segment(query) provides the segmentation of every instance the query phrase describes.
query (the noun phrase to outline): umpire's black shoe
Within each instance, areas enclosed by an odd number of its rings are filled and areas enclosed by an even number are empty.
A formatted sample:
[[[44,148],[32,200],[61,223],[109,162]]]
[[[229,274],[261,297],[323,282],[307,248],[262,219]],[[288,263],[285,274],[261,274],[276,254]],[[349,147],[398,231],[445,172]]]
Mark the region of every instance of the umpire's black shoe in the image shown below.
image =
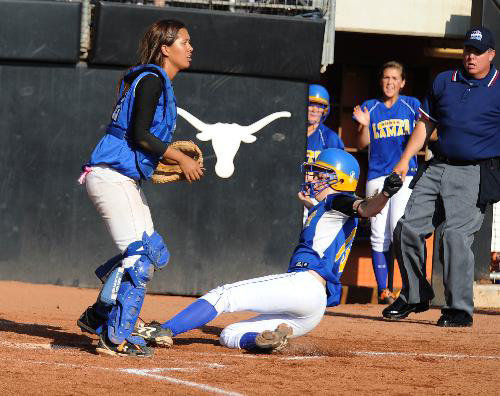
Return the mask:
[[[382,312],[383,317],[388,319],[397,320],[406,318],[410,313],[417,313],[427,311],[429,308],[429,301],[422,302],[415,304],[409,304],[405,302],[400,298],[397,298],[392,304],[385,308]]]
[[[473,317],[466,312],[461,310],[452,309],[442,310],[442,315],[436,324],[441,327],[472,327],[473,323]]]

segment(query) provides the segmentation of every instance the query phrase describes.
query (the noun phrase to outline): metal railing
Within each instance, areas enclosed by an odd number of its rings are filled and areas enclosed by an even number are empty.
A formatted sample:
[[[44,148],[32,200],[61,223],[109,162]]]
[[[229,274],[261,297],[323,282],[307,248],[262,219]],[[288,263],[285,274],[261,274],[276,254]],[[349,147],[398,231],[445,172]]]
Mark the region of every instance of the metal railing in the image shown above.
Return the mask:
[[[234,12],[266,14],[290,16],[306,16],[322,18],[327,12],[329,0],[113,0],[117,2],[141,5],[154,5],[160,7],[175,7],[192,8],[213,10]]]

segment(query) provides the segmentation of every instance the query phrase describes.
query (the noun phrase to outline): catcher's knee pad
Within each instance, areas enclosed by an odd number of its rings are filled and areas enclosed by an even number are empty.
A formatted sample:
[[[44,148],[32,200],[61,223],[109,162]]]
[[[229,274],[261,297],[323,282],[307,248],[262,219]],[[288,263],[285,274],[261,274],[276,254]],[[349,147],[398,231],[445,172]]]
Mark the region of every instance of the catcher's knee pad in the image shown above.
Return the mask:
[[[95,272],[104,284],[98,299],[106,305],[114,305],[124,272],[126,271],[135,285],[143,287],[152,278],[154,270],[159,270],[167,265],[170,255],[168,250],[161,236],[156,231],[149,237],[146,232],[143,232],[142,240],[131,243],[127,248],[124,253],[114,257],[98,268]],[[125,269],[121,265],[123,259],[134,256],[140,256],[138,260],[130,267]]]
[[[148,259],[157,271],[166,266],[170,258],[170,254],[161,236],[157,232],[153,232],[149,237],[145,231],[142,236],[142,240],[131,243],[124,252],[124,257],[139,255]]]

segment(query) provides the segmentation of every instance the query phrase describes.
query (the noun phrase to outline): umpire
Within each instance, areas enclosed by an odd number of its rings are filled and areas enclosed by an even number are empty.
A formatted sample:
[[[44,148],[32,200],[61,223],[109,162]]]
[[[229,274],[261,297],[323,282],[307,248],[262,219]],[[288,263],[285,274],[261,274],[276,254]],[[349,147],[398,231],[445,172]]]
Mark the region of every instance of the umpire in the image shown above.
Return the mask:
[[[420,109],[421,116],[407,146],[394,170],[404,178],[408,170],[409,160],[423,147],[434,128],[438,128],[438,140],[435,145],[434,158],[424,166],[421,178],[415,177],[414,187],[403,216],[394,232],[395,249],[403,281],[403,286],[399,297],[381,313],[387,319],[402,319],[413,313],[426,311],[435,293],[426,279],[425,268],[425,238],[431,234],[437,225],[443,223],[442,240],[440,248],[444,265],[443,276],[446,303],[436,325],[444,327],[472,327],[474,258],[471,248],[475,233],[480,229],[484,215],[485,204],[500,199],[500,85],[499,72],[491,62],[495,56],[495,45],[492,33],[484,27],[479,27],[466,33],[463,54],[463,65],[460,69],[443,72],[436,77],[431,88]]]

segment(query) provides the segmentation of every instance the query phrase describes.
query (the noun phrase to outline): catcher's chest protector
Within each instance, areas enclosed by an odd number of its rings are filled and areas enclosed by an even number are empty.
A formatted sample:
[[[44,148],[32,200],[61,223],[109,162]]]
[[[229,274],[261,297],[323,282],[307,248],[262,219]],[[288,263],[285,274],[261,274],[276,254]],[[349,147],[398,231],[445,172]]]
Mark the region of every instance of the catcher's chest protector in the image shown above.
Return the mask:
[[[166,143],[170,143],[176,125],[177,113],[175,96],[169,78],[161,68],[155,65],[142,65],[132,69],[123,80],[133,78],[133,83],[123,96],[124,83],[120,90],[120,98],[113,111],[111,121],[107,128],[106,134],[101,140],[93,152],[88,165],[94,165],[100,163],[108,164],[121,173],[136,180],[150,178],[158,163],[157,156],[131,147],[127,139],[127,133],[130,123],[135,97],[135,89],[141,78],[149,74],[157,75],[162,80],[163,90],[156,108],[150,131],[154,136]]]

